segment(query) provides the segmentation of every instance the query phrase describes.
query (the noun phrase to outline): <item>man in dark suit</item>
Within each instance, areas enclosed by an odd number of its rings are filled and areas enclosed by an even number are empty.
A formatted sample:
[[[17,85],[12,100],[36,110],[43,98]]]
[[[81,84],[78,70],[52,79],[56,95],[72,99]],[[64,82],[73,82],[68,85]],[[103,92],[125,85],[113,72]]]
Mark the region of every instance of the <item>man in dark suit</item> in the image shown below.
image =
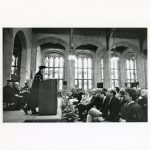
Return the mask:
[[[104,111],[105,111],[107,115],[105,117],[106,122],[107,121],[114,122],[118,121],[118,116],[120,109],[121,105],[120,107],[120,103],[118,99],[115,95],[116,95],[116,92],[114,90],[110,90],[110,99],[107,106],[106,106]]]

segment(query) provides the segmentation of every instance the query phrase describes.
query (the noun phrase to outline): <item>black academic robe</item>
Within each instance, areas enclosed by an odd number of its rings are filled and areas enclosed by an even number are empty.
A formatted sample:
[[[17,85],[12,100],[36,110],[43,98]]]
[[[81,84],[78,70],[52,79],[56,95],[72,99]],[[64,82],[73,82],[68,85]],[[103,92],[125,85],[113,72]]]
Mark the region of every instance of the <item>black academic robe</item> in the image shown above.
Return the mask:
[[[6,87],[3,87],[3,101],[7,103],[8,102],[14,102],[15,100],[14,92],[12,87],[8,86],[4,86]]]
[[[38,99],[39,95],[39,89],[40,91],[39,87],[40,81],[44,80],[43,79],[43,76],[40,71],[37,73],[36,74],[33,81],[32,86],[31,92],[30,103],[29,101],[31,108],[34,108],[38,107],[39,103]]]

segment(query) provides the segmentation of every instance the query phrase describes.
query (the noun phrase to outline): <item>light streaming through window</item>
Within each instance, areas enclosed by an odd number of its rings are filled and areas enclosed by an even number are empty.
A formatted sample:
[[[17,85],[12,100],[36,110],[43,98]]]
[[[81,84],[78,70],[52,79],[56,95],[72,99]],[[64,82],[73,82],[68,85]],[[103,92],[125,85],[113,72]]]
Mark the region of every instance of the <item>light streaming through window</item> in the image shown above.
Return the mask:
[[[112,84],[112,88],[117,87],[119,87],[119,72],[118,74],[119,66],[118,68],[119,64],[118,66],[119,57],[113,56],[111,59],[111,76]]]
[[[136,61],[135,57],[133,57],[126,60],[126,68],[127,78],[127,82],[136,82],[137,80],[137,72],[136,65]]]
[[[63,72],[64,60],[62,56],[58,55],[50,55],[50,54],[46,56],[45,59],[45,67],[46,65],[45,74],[45,79],[58,79],[58,86],[59,90],[62,90],[63,86]]]
[[[92,62],[91,58],[85,57],[79,57],[75,59],[75,85],[79,88],[83,88],[84,90],[91,89],[92,87]]]

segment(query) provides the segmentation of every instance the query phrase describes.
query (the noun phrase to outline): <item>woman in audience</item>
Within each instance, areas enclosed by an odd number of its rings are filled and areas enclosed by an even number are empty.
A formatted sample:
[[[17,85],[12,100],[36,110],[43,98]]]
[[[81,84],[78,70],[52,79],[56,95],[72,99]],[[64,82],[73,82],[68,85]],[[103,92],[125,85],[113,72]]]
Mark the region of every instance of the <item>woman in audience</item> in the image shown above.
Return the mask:
[[[118,120],[121,122],[140,122],[144,120],[144,116],[143,111],[141,107],[136,101],[137,95],[136,90],[135,90],[131,88],[127,88],[125,91],[125,98],[127,101],[124,105],[121,110],[121,118]]]
[[[143,121],[147,121],[147,102],[148,98],[147,91],[146,89],[142,89],[141,93],[141,97],[138,99],[138,103],[142,108],[144,113],[145,119],[144,117],[145,120]]]
[[[90,102],[92,98],[92,95],[90,90],[86,92],[85,91],[85,95],[82,95],[82,98],[80,102],[77,107],[78,108],[79,116],[79,120],[82,121],[80,120],[84,121],[85,117],[85,116],[87,113],[87,106]]]

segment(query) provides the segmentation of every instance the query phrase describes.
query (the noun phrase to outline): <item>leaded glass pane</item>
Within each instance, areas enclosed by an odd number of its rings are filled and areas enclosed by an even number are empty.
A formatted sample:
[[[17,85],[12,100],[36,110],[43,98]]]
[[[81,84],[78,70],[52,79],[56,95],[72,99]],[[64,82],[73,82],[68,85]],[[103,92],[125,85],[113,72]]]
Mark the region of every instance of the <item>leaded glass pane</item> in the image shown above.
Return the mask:
[[[103,68],[101,71],[101,78],[103,79],[104,78],[103,75]]]
[[[82,79],[82,69],[78,69],[78,78],[81,79]]]
[[[130,83],[130,79],[129,79],[126,81]]]
[[[127,79],[130,79],[130,70],[127,70]]]
[[[12,56],[12,66],[15,66],[15,58],[16,57]]]
[[[79,88],[82,88],[82,80],[79,80]]]
[[[75,58],[75,68],[77,68],[77,62],[78,64],[77,58]]]
[[[63,60],[62,56],[61,58],[60,56],[60,65],[58,66],[63,67],[63,62],[64,64]]]
[[[129,69],[129,60],[127,60],[126,63],[126,68]]]
[[[119,87],[119,83],[118,80],[115,80],[115,87]]]
[[[62,84],[63,86],[62,82],[63,84],[62,80],[59,80],[59,90],[63,89],[62,88]]]
[[[114,88],[114,80],[112,80],[112,88]]]
[[[55,59],[55,67],[58,67],[59,62],[59,58],[57,56]]]
[[[111,78],[114,79],[115,78],[114,75],[114,70],[111,70]]]
[[[88,68],[92,68],[92,63],[91,58],[88,58]]]
[[[59,78],[61,78],[62,80],[63,76],[63,68],[60,68],[59,71]]]
[[[50,62],[49,66],[52,67],[53,67],[53,57],[50,57],[50,59],[49,64]]]
[[[79,68],[82,68],[82,59],[80,57],[78,60],[78,64]]]
[[[15,70],[15,68],[13,67],[11,67],[11,74],[14,74]]]
[[[77,85],[77,80],[75,80],[75,85]]]
[[[137,81],[137,70],[135,70],[135,78]]]
[[[87,68],[87,58],[84,58],[84,68]]]
[[[46,57],[45,62],[45,66],[48,67],[48,62],[49,64],[48,60],[48,57]]]
[[[133,60],[130,60],[130,69],[131,69],[135,68],[133,66]]]
[[[75,79],[77,79],[77,69],[75,67]]]
[[[111,69],[113,69],[113,58],[111,58]]]
[[[103,57],[101,60],[101,68],[103,68]]]
[[[84,69],[84,79],[87,79],[87,69]]]
[[[92,80],[88,80],[88,88],[91,89],[92,87]]]
[[[88,79],[92,79],[92,70],[90,69],[88,69]]]
[[[134,74],[133,70],[130,71],[131,75],[131,79],[134,79]]]
[[[57,80],[58,76],[58,68],[55,68],[55,77]]]
[[[48,68],[45,69],[45,74],[49,75],[48,74]]]
[[[53,78],[53,68],[50,68],[49,71],[49,78]]]
[[[116,79],[118,79],[118,70],[114,70],[115,78]]]
[[[84,90],[87,90],[87,80],[84,80]]]
[[[115,58],[114,65],[114,69],[117,69],[118,67],[117,60]]]

